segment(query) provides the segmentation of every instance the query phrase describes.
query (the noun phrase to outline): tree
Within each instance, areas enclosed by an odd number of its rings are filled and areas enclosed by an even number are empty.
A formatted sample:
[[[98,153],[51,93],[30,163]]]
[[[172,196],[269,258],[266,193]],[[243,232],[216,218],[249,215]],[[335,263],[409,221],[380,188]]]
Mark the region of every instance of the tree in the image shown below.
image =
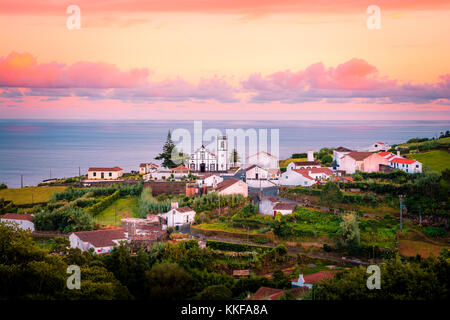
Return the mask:
[[[337,183],[331,181],[327,183],[326,183],[322,190],[320,197],[320,202],[325,205],[331,208],[334,208],[336,204],[337,204],[341,203],[343,199],[343,195],[337,184]]]
[[[190,295],[190,290],[192,279],[188,273],[176,263],[161,263],[153,266],[151,270],[146,272],[146,278],[148,282],[149,292],[148,296],[150,299],[171,300],[182,300],[187,299]]]
[[[201,300],[228,300],[232,298],[232,292],[230,289],[223,285],[212,285],[214,286],[209,286],[207,287],[201,292],[196,296],[196,299]]]
[[[233,149],[230,155],[231,162],[233,163],[233,166],[236,166],[236,162],[237,164],[240,160],[240,157],[236,149]]]
[[[358,219],[355,214],[347,214],[342,217],[342,221],[340,225],[341,229],[341,234],[344,245],[348,247],[358,247],[360,243],[360,232],[359,228]]]
[[[163,160],[162,166],[169,168],[173,168],[177,166],[177,164],[172,161],[172,157],[175,147],[171,137],[171,134],[170,130],[169,130],[165,144],[164,144],[162,153],[155,157],[155,160]]]
[[[56,237],[52,243],[51,247],[51,251],[54,252],[67,252],[68,248],[69,246],[70,248],[70,242],[68,238],[62,237]]]

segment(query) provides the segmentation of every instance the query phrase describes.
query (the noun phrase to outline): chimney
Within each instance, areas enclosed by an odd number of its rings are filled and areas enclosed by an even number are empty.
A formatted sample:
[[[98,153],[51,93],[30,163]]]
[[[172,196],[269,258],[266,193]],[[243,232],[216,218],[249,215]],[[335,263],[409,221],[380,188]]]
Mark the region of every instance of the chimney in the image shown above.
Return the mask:
[[[397,156],[401,157],[400,156],[400,151],[397,151]]]
[[[178,207],[178,202],[171,202],[171,209],[177,209]]]
[[[299,276],[298,283],[301,287],[305,282],[303,276],[303,274],[300,274]]]
[[[314,152],[311,150],[307,152],[307,161],[314,161]]]

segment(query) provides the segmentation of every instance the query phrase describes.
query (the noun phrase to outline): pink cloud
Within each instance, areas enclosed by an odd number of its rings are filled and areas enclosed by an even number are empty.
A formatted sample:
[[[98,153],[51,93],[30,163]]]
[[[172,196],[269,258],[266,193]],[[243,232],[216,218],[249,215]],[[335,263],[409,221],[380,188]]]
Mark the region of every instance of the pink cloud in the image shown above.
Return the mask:
[[[48,96],[53,97],[76,96],[92,99],[119,99],[125,101],[156,101],[213,100],[225,102],[235,102],[235,88],[219,78],[203,79],[196,84],[190,83],[182,79],[167,80],[159,82],[152,82],[148,80],[150,72],[146,69],[133,69],[126,71],[122,71],[114,65],[105,63],[77,62],[71,65],[54,62],[41,64],[30,54],[19,54],[13,52],[5,58],[0,58],[0,86],[9,88],[0,92],[0,97],[23,96]]]
[[[149,71],[145,69],[134,69],[127,71],[122,71],[113,65],[105,63],[79,62],[69,65],[54,62],[41,64],[30,54],[21,54],[13,52],[5,58],[0,58],[0,86],[15,87],[34,87],[57,88],[81,88],[85,87],[94,88],[117,88],[141,86],[146,84]]]
[[[326,68],[322,63],[312,64],[304,70],[296,72],[284,71],[264,76],[260,74],[253,74],[241,83],[243,88],[252,93],[250,102],[263,103],[277,101],[284,103],[300,103],[310,101],[323,101],[331,103],[351,101],[381,103],[423,103],[438,102],[450,104],[450,75],[441,76],[437,83],[414,84],[407,83],[401,84],[397,81],[380,76],[377,68],[361,59],[352,59],[335,67]]]

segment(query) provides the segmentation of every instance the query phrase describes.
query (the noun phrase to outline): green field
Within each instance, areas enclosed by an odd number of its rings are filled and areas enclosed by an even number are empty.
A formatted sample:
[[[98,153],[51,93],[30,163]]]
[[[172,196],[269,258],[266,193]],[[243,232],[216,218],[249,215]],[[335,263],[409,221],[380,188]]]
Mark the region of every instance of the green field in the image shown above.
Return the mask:
[[[15,205],[30,204],[35,203],[48,202],[53,194],[53,193],[62,191],[68,188],[63,186],[45,187],[33,187],[29,187],[14,189],[6,189],[0,190],[0,198],[3,198],[5,200],[13,201]]]
[[[437,142],[442,144],[446,143],[450,143],[450,137],[445,137],[447,138],[444,138],[422,142],[408,143],[400,144],[400,146],[412,147],[420,145],[428,142]]]
[[[409,155],[409,157],[417,160],[423,163],[423,167],[428,167],[432,170],[440,173],[446,169],[450,169],[450,153],[446,151],[440,150],[431,150],[433,151],[417,154],[413,154]]]
[[[288,164],[295,161],[298,162],[307,161],[307,158],[287,158],[289,159],[281,160],[280,159],[279,163],[280,168],[286,168]]]
[[[122,218],[133,217],[137,217],[138,213],[138,197],[126,197],[117,200],[110,206],[106,209],[98,214],[95,218],[95,222],[103,226],[108,225],[120,225],[120,221]]]

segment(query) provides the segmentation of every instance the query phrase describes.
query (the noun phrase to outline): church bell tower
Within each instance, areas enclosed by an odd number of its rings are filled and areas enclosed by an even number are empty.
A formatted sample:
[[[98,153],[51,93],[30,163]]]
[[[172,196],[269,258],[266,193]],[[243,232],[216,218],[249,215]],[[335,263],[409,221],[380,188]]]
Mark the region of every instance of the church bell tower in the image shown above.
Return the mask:
[[[228,156],[229,158],[228,151],[228,143],[227,136],[218,136],[217,139],[217,150],[216,148],[217,156],[217,170],[220,171],[227,171],[229,168],[228,163]]]

